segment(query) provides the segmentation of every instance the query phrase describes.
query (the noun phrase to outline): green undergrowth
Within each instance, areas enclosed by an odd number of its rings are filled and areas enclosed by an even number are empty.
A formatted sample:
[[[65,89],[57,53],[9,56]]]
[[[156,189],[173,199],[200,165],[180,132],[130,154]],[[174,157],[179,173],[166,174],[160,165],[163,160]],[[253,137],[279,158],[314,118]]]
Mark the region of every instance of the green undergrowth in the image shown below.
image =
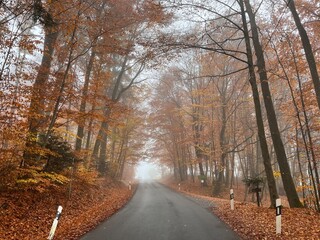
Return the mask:
[[[70,181],[68,177],[64,176],[64,175],[51,172],[45,172],[43,171],[39,168],[30,168],[28,169],[18,169],[17,168],[15,176],[16,175],[14,184],[10,187],[21,189],[29,189],[31,188],[37,190],[42,191],[49,186],[54,186],[54,185],[58,186],[67,184]]]

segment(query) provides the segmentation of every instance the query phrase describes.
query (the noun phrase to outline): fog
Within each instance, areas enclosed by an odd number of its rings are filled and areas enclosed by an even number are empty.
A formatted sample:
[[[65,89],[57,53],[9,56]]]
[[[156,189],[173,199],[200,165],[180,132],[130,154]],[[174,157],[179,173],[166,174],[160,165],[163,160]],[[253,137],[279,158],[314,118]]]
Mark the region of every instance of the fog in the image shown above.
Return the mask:
[[[158,165],[153,163],[145,162],[140,162],[136,168],[136,173],[135,178],[139,180],[153,180],[160,179],[161,175],[160,169]]]

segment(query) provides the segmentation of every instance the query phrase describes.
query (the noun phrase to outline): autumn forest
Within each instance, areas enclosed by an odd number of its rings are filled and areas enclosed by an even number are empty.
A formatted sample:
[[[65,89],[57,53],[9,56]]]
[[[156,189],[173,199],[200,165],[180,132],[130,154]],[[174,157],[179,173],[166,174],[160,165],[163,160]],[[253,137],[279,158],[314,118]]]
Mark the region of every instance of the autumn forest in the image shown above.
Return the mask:
[[[289,208],[306,208],[320,213],[320,91],[319,64],[320,2],[315,0],[160,0],[18,0],[13,1],[0,1],[0,214],[11,222],[8,212],[26,194],[34,194],[27,197],[25,208],[30,202],[57,193],[70,208],[70,214],[76,214],[76,204],[83,205],[90,201],[96,204],[104,198],[81,197],[81,185],[87,189],[96,188],[92,193],[114,196],[108,204],[124,203],[131,197],[122,183],[134,182],[136,166],[143,160],[157,164],[163,177],[172,184],[185,183],[204,189],[213,197],[224,197],[230,188],[240,188],[245,201],[266,201],[266,207],[275,208],[278,197],[284,198]],[[260,200],[247,195],[255,191],[260,192]],[[47,230],[42,228],[40,236],[46,236]],[[11,235],[3,235],[7,239],[18,239]],[[8,199],[17,193],[16,202]],[[52,198],[51,203],[55,206],[59,200]],[[7,225],[0,228],[0,236],[5,229]],[[56,210],[54,206],[48,220]]]

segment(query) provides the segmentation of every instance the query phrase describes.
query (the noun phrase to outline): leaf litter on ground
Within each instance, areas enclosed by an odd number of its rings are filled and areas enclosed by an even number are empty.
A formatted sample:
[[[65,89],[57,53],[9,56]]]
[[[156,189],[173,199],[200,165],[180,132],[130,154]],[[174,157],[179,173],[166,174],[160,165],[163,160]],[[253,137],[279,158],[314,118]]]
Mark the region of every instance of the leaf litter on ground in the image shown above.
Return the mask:
[[[276,209],[271,209],[266,206],[258,207],[255,203],[247,202],[235,201],[235,209],[231,211],[230,200],[221,198],[210,197],[207,188],[203,187],[196,187],[192,184],[185,183],[180,185],[180,191],[177,184],[172,182],[163,182],[167,185],[177,191],[179,191],[197,198],[201,198],[212,203],[212,212],[228,225],[239,235],[241,239],[248,240],[267,240],[271,239],[292,240],[320,240],[320,214],[315,211],[316,210],[305,208],[296,208],[282,207],[282,230],[281,234],[276,234]]]

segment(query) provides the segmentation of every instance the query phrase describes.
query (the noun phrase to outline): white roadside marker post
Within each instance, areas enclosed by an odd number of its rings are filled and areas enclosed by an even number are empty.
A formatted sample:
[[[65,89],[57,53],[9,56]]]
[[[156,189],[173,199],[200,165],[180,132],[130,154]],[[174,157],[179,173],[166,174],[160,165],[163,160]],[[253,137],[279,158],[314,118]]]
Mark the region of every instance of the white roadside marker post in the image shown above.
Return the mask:
[[[57,227],[59,219],[61,215],[62,209],[63,209],[62,206],[58,206],[58,208],[57,213],[52,225],[49,235],[47,239],[50,240],[52,240],[54,236],[55,231]]]
[[[131,181],[129,181],[128,187],[131,192],[132,187],[131,186]]]
[[[180,182],[178,185],[178,189],[180,192],[181,187],[180,189]]]
[[[231,210],[234,210],[234,194],[233,189],[230,189],[230,200]]]
[[[276,199],[276,234],[281,234],[281,207],[282,209],[281,203],[281,199]]]

